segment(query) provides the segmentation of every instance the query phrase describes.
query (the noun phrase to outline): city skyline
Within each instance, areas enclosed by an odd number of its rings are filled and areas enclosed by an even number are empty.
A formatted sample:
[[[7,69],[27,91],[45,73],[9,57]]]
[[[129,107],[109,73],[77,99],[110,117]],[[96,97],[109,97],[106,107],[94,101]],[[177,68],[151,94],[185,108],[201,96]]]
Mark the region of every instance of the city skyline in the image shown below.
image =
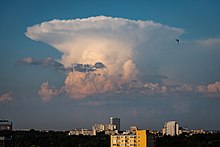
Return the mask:
[[[220,34],[219,1],[215,0],[210,1],[202,0],[176,2],[171,0],[155,2],[141,0],[136,2],[130,1],[123,2],[114,0],[110,2],[98,0],[92,1],[60,1],[46,2],[40,1],[32,2],[24,0],[18,2],[2,0],[0,8],[0,15],[3,21],[0,25],[0,46],[1,50],[0,59],[0,117],[13,121],[15,129],[31,128],[38,129],[54,129],[69,130],[77,127],[85,128],[99,122],[106,123],[109,117],[114,116],[120,118],[122,130],[134,124],[142,128],[160,129],[167,120],[175,120],[183,126],[195,129],[200,128],[211,130],[219,130],[220,117],[217,115],[220,110]]]

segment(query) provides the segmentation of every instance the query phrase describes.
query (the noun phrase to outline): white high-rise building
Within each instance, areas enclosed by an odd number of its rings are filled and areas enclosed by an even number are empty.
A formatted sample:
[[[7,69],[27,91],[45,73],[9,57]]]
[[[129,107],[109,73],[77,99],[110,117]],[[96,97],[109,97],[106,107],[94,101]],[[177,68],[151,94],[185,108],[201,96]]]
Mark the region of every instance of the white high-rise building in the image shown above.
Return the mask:
[[[92,129],[98,131],[96,132],[108,131],[112,131],[117,130],[116,125],[110,124],[96,124],[92,126]]]
[[[175,121],[167,121],[169,122],[165,122],[164,127],[162,130],[163,134],[164,135],[168,135],[172,136],[179,135],[179,124]]]
[[[112,125],[116,125],[116,130],[120,131],[120,118],[118,118],[110,117],[110,124]]]

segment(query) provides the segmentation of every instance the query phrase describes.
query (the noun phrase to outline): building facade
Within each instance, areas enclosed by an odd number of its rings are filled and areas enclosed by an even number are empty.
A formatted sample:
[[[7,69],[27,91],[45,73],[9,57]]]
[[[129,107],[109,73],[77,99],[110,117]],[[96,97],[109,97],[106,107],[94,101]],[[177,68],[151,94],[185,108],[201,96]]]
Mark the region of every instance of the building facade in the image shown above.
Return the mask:
[[[69,134],[67,135],[82,135],[91,136],[95,136],[96,135],[96,131],[95,130],[81,129],[76,129],[69,131]]]
[[[155,147],[155,138],[153,134],[151,134],[146,130],[136,130],[136,132],[135,133],[127,134],[111,135],[111,147]]]
[[[116,129],[116,125],[110,124],[96,124],[92,126],[92,129],[97,131],[96,132],[110,131],[118,130]]]
[[[12,143],[12,122],[11,122],[7,120],[3,119],[4,120],[0,120],[0,147],[11,147]]]
[[[175,121],[168,121],[167,123],[166,121],[162,130],[163,135],[167,135],[174,136],[179,135],[179,124]]]
[[[116,130],[120,131],[120,118],[118,118],[110,117],[110,124],[112,125],[116,125]]]

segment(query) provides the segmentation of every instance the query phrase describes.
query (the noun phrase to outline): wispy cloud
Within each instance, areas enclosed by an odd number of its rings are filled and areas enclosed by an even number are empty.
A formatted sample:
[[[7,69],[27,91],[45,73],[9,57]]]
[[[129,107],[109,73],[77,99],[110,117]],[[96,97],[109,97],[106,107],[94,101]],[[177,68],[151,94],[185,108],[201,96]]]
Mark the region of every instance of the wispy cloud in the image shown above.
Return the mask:
[[[198,85],[196,88],[197,92],[204,94],[210,97],[220,97],[220,82],[214,82],[216,83],[212,83],[205,85]]]
[[[199,44],[204,46],[211,47],[218,47],[219,49],[220,43],[220,38],[208,38],[210,39],[202,40],[197,41]]]
[[[13,94],[11,90],[10,92],[2,94],[1,96],[0,94],[0,103],[5,103],[13,101]]]
[[[35,59],[31,57],[28,57],[21,59],[17,62],[20,64],[34,65],[43,67],[48,68],[52,68],[56,70],[66,71],[64,70],[66,70],[63,65],[64,64],[62,64],[55,60],[49,57],[45,59]]]
[[[49,57],[45,59],[35,59],[31,57],[28,57],[21,59],[16,63],[22,64],[33,65],[42,67],[47,68],[51,68],[56,70],[69,72],[73,71],[84,72],[91,72],[97,70],[97,69],[106,68],[106,67],[103,63],[99,62],[97,62],[93,65],[89,64],[85,64],[75,63],[68,67],[64,67],[64,65],[57,61]]]

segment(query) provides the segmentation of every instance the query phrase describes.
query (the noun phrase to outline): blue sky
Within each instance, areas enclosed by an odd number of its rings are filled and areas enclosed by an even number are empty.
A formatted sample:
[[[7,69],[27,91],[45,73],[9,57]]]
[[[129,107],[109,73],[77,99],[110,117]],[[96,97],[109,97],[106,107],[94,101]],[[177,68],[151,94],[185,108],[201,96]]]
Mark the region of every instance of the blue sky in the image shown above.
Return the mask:
[[[0,7],[0,16],[2,20],[0,24],[0,47],[1,51],[0,58],[0,118],[6,118],[14,122],[15,129],[27,128],[46,129],[61,129],[88,128],[95,123],[107,123],[110,116],[120,117],[123,130],[135,124],[144,129],[150,128],[159,130],[167,120],[177,120],[180,125],[192,128],[219,129],[220,118],[218,114],[220,110],[220,58],[220,27],[219,8],[220,2],[216,0],[193,0],[178,1],[170,0],[164,1],[160,0],[152,1],[105,1],[101,0],[87,1],[76,0],[70,1],[24,1],[2,0]],[[86,75],[90,76],[94,73],[98,75],[105,75],[101,78],[92,76],[95,81],[88,81]],[[77,77],[86,82],[76,86]],[[85,65],[91,67],[92,71],[85,71]],[[95,66],[98,61],[106,67]],[[176,44],[175,38],[180,38],[180,44]],[[91,85],[98,85],[93,89],[89,89]],[[58,28],[62,35],[55,33]],[[77,53],[83,50],[82,55]],[[84,18],[85,22],[79,21]],[[48,33],[41,31],[45,29]],[[45,24],[40,26],[41,22]],[[133,20],[141,20],[142,22]]]

